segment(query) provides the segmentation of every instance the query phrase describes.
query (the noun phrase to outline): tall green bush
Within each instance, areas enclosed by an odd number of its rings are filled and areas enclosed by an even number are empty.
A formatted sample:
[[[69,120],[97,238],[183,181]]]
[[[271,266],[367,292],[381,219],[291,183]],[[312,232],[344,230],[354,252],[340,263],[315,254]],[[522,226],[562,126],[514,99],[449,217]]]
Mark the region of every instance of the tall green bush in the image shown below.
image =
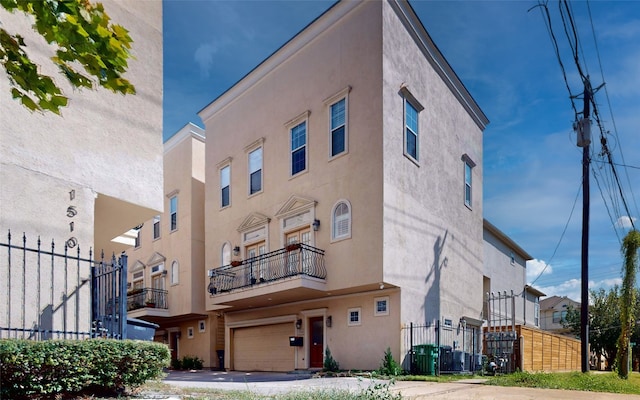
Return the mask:
[[[36,341],[13,339],[0,339],[0,398],[12,399],[33,398],[34,396],[51,397],[61,393],[77,393],[94,392],[98,393],[121,392],[127,387],[137,387],[149,380],[161,377],[164,367],[168,366],[170,357],[168,347],[161,343],[133,341],[123,341],[103,339],[79,340],[58,340]]]

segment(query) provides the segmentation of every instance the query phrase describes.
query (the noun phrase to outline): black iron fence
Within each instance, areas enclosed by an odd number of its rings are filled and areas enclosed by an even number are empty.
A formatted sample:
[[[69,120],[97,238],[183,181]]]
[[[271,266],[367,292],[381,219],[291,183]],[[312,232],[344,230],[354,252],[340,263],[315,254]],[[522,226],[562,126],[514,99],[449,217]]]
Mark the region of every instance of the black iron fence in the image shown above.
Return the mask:
[[[483,358],[481,350],[481,343],[480,328],[474,327],[468,327],[461,324],[455,326],[441,324],[437,321],[431,324],[411,324],[402,326],[403,350],[405,356],[402,361],[403,369],[414,374],[431,375],[438,375],[442,373],[470,373],[482,370],[483,366]]]
[[[90,249],[86,258],[82,257],[79,246],[70,249],[66,242],[61,252],[57,252],[54,240],[45,249],[39,237],[34,247],[27,245],[27,237],[23,234],[18,243],[13,243],[10,230],[6,237],[6,242],[0,241],[0,281],[5,286],[0,292],[0,338],[22,338],[35,340],[58,339],[72,339],[98,337],[126,338],[126,304],[120,301],[126,289],[126,256],[95,260]]]
[[[241,261],[235,261],[228,265],[218,268],[209,270],[210,283],[208,289],[211,295],[236,289],[279,280],[299,275],[304,275],[322,279],[326,278],[326,270],[324,264],[324,251],[309,245],[296,243],[280,249]]]

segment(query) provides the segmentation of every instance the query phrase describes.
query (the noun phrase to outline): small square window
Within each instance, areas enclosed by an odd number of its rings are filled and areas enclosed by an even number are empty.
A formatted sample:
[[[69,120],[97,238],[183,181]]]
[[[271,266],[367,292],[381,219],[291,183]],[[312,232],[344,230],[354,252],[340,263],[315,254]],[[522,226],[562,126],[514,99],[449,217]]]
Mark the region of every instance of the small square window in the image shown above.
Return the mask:
[[[381,297],[377,298],[374,299],[374,315],[377,316],[384,316],[389,315],[389,298],[390,297],[386,296],[385,297]]]
[[[205,322],[204,320],[200,320],[198,323],[199,332],[202,333],[206,332],[205,331],[205,326],[206,328]]]
[[[187,330],[187,338],[192,339],[194,336],[194,328],[192,327],[188,327]]]
[[[356,326],[361,325],[361,308],[352,308],[348,309],[348,326]]]

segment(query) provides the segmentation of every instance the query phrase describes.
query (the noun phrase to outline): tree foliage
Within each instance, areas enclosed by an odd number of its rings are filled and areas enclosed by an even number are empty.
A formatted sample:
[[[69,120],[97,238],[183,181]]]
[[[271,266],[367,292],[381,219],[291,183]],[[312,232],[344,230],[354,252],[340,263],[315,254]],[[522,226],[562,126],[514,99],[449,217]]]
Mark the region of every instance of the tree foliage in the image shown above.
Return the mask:
[[[629,371],[629,346],[636,319],[636,291],[635,286],[638,267],[638,251],[640,248],[640,232],[635,230],[631,230],[624,239],[622,245],[622,250],[624,255],[623,278],[620,300],[620,316],[621,330],[618,342],[618,355],[617,360],[619,377],[627,379]]]
[[[598,361],[602,355],[606,358],[609,369],[613,365],[617,352],[616,341],[620,332],[618,300],[619,302],[619,288],[616,286],[607,291],[601,288],[598,290],[590,290],[589,323],[589,343],[591,349],[596,355]],[[572,332],[579,338],[581,329],[581,319],[580,310],[570,307],[567,312],[565,326],[570,328]]]
[[[55,47],[55,56],[51,57],[52,61],[73,86],[79,88],[93,88],[97,84],[114,92],[125,94],[135,94],[135,88],[123,75],[127,70],[132,40],[125,28],[111,22],[101,3],[93,4],[88,0],[0,0],[0,6],[11,12],[23,12],[33,17],[34,22],[33,27],[47,42]],[[31,111],[49,111],[59,114],[61,108],[67,105],[68,99],[51,77],[41,74],[28,55],[24,37],[18,33],[9,33],[0,25],[0,62],[8,75],[12,97],[18,100]]]

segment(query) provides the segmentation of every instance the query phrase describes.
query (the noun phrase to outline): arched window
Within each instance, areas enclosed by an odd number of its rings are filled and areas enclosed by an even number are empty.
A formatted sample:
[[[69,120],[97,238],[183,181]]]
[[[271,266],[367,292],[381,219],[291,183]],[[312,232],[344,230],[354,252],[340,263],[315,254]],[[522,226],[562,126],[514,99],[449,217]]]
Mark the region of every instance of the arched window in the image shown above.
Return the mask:
[[[178,262],[174,260],[171,265],[171,283],[172,285],[180,283],[179,282],[179,266]]]
[[[332,239],[335,240],[343,239],[351,237],[351,208],[349,202],[344,200],[341,200],[334,206],[332,214]]]
[[[231,246],[228,242],[223,244],[221,254],[221,266],[229,265],[231,262]]]

